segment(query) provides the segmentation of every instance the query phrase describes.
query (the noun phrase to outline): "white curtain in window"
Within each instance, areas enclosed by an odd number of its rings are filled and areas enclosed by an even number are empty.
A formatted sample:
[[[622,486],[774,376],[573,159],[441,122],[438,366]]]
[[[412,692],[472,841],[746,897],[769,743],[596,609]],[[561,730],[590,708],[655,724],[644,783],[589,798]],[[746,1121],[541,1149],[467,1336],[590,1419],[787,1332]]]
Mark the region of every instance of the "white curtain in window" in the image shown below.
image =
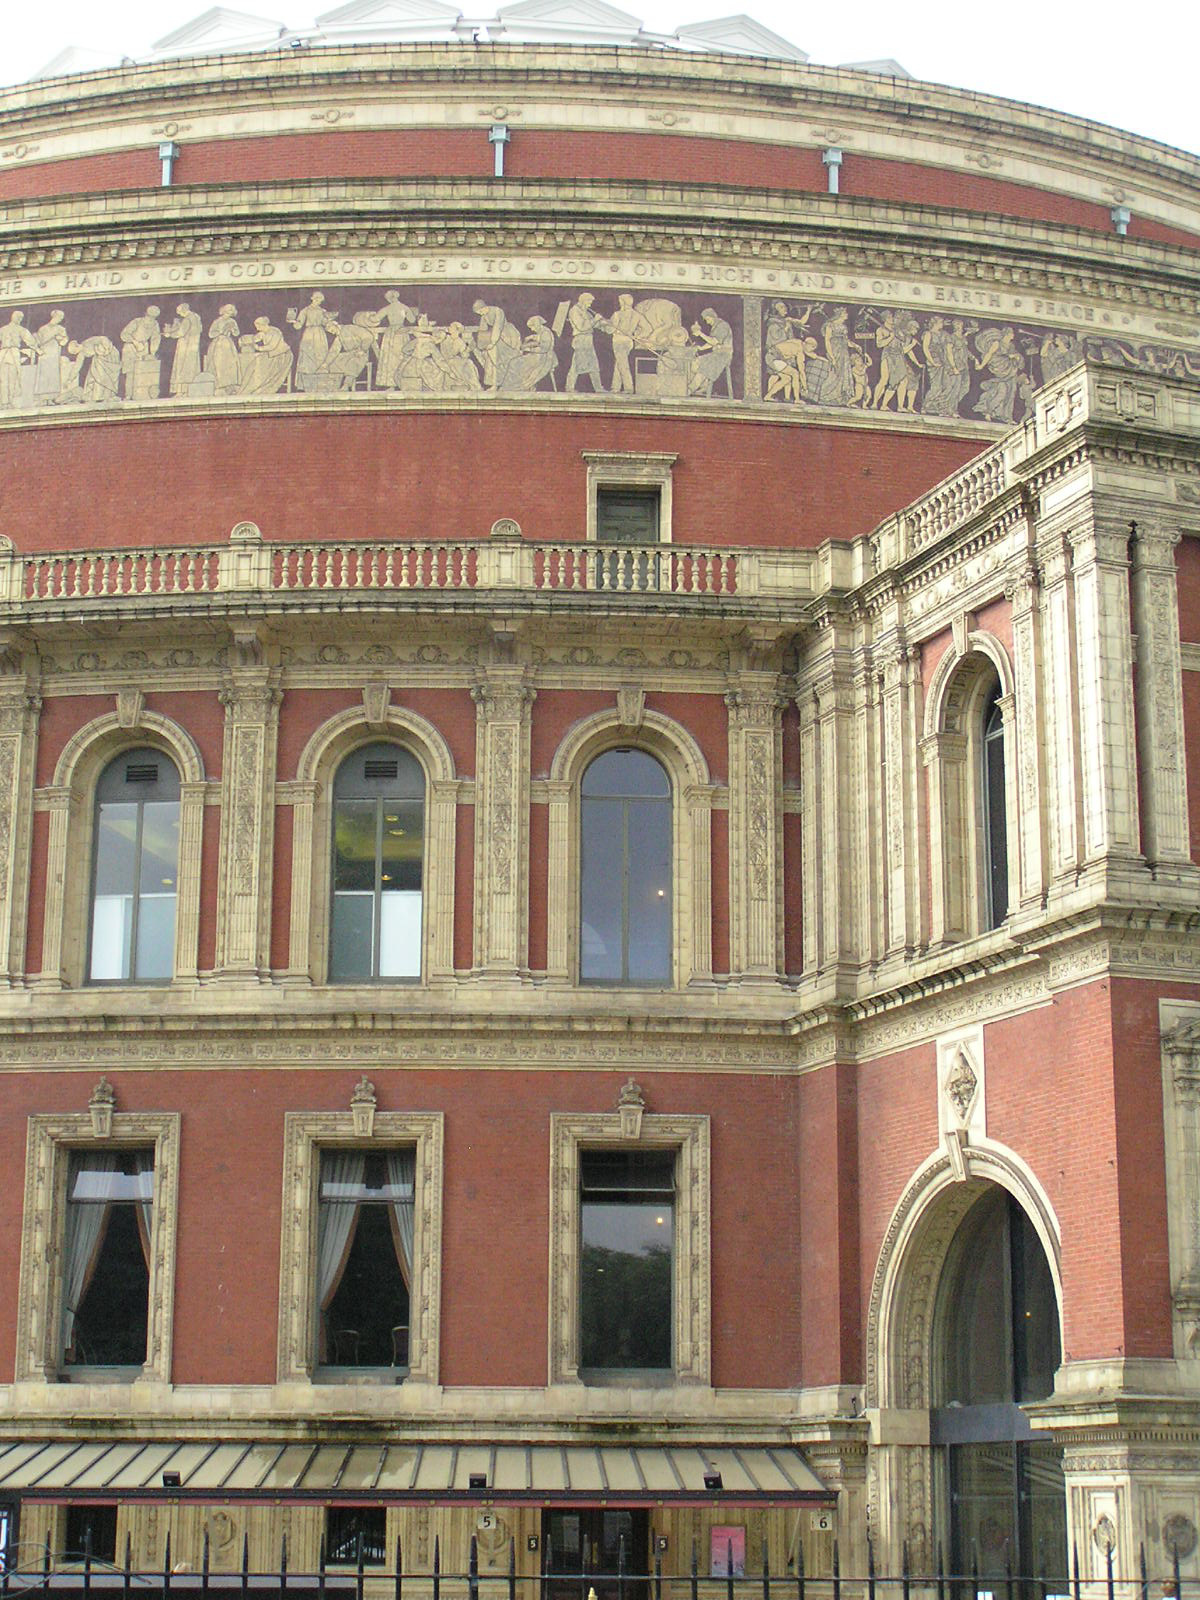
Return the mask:
[[[151,1246],[153,1210],[153,1191],[154,1151],[148,1149],[135,1152],[135,1169],[140,1180],[144,1180],[146,1173],[151,1175],[149,1184],[145,1186],[149,1192],[136,1203],[136,1215],[141,1246],[148,1273],[151,1265]],[[143,1183],[139,1181],[139,1189],[143,1188]]]
[[[358,1197],[365,1177],[366,1157],[363,1151],[346,1150],[329,1152],[323,1156],[321,1168],[322,1197],[329,1185],[335,1193],[344,1188],[356,1192],[354,1201],[337,1201],[321,1198],[318,1205],[317,1282],[318,1307],[325,1311],[337,1291],[349,1254],[358,1215]]]
[[[406,1286],[411,1292],[411,1276],[414,1230],[414,1205],[415,1151],[401,1149],[387,1152],[386,1159],[387,1181],[393,1192],[393,1198],[389,1207],[393,1240],[402,1277]]]
[[[103,1242],[110,1211],[109,1203],[71,1203],[68,1197],[64,1235],[64,1291],[63,1354],[71,1353],[74,1341],[74,1327],[77,1314],[93,1275]],[[88,1156],[87,1171],[110,1173],[116,1170],[116,1156],[109,1153]]]

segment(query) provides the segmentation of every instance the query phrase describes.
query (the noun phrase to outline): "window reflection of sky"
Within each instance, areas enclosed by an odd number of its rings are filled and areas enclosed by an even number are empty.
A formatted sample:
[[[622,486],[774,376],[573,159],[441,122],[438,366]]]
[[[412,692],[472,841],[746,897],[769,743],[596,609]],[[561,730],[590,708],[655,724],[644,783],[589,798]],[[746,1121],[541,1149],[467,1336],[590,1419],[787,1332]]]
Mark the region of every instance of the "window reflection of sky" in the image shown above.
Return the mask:
[[[670,1250],[672,1245],[672,1213],[670,1204],[647,1204],[643,1202],[589,1202],[583,1206],[582,1225],[583,1244],[638,1256],[646,1256],[662,1250]]]

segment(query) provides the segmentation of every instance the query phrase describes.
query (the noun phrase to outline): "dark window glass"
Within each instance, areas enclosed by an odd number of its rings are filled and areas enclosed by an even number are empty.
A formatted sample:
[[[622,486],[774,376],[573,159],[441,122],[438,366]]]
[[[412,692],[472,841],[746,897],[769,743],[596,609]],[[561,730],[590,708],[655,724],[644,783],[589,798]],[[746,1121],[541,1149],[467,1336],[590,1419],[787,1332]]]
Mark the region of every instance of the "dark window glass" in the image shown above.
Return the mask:
[[[671,976],[671,791],[666,772],[655,758],[639,750],[615,749],[597,757],[584,772],[581,806],[581,981],[632,984],[668,984]]]
[[[146,1359],[150,1256],[153,1203],[153,1151],[75,1152],[70,1159],[63,1248],[63,1358],[66,1366],[140,1367]]]
[[[318,1363],[334,1367],[407,1367],[414,1218],[415,1152],[409,1148],[390,1151],[332,1150],[321,1153],[317,1256]]]
[[[1061,1351],[1056,1298],[1049,1264],[1034,1227],[1020,1205],[1004,1191],[994,1187],[978,1199],[960,1225],[942,1281],[940,1325],[944,1333],[941,1404],[931,1418],[935,1437],[947,1442],[952,1561],[957,1574],[970,1572],[973,1562],[991,1585],[1007,1568],[1066,1578],[1065,1497],[1061,1446],[1035,1439],[1019,1403],[1044,1399],[1052,1393]]]
[[[986,927],[998,927],[1006,918],[1008,907],[1008,869],[1005,780],[1005,746],[1003,720],[998,686],[985,703],[982,722],[982,780],[985,862]]]
[[[669,1369],[672,1365],[672,1285],[673,1275],[674,1153],[669,1151],[584,1151],[581,1157],[581,1278],[580,1331],[581,1367],[597,1369]]]
[[[333,800],[332,903],[329,974],[332,981],[419,978],[421,967],[425,781],[421,767],[411,754],[395,745],[379,743],[357,750],[342,763],[335,779]]]
[[[113,1505],[72,1505],[67,1507],[64,1558],[68,1561],[82,1561],[87,1553],[94,1560],[115,1564],[116,1554],[117,1507]]]
[[[357,1565],[360,1541],[364,1566],[380,1566],[386,1562],[386,1512],[383,1506],[331,1506],[326,1509],[326,1559],[332,1565]]]
[[[166,981],[173,976],[178,866],[180,780],[174,762],[155,749],[126,751],[106,767],[97,786],[89,974],[91,982]]]
[[[627,545],[652,544],[659,542],[660,496],[658,489],[648,490],[600,487],[596,493],[596,537],[599,542]]]

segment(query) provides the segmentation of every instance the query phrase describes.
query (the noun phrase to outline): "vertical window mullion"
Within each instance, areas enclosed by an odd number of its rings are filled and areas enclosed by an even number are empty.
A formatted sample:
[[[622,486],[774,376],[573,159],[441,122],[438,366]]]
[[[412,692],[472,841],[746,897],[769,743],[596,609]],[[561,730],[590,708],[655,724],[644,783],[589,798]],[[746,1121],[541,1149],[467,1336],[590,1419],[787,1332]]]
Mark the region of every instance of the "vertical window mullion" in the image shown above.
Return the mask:
[[[384,801],[377,797],[375,803],[376,814],[373,913],[373,931],[372,978],[379,978],[381,969],[382,903],[382,846]]]
[[[630,980],[630,946],[631,942],[629,922],[629,823],[630,801],[626,798],[619,802],[622,812],[622,982],[627,985]]]
[[[138,974],[138,962],[137,958],[140,899],[141,864],[144,811],[144,802],[138,801],[137,806],[131,892],[131,912],[129,970],[127,975],[132,981],[136,981]]]

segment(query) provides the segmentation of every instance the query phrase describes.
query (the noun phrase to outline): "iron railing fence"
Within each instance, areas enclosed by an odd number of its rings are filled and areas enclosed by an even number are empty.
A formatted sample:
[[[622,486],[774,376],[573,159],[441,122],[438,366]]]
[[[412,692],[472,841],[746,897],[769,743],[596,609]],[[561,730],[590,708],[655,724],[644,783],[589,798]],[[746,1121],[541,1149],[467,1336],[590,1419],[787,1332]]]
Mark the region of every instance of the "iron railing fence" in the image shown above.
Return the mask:
[[[251,1597],[259,1600],[379,1600],[383,1595],[420,1600],[518,1600],[518,1584],[541,1600],[664,1600],[664,1589],[669,1600],[1200,1600],[1200,1578],[1182,1577],[1177,1548],[1166,1562],[1152,1566],[1142,1544],[1134,1572],[1123,1570],[1111,1546],[1104,1551],[1102,1573],[1082,1576],[1078,1547],[1072,1551],[1069,1572],[1014,1570],[1011,1563],[989,1570],[973,1555],[970,1572],[949,1570],[940,1547],[930,1571],[912,1568],[905,1545],[899,1574],[878,1571],[872,1539],[866,1538],[866,1572],[844,1571],[838,1539],[833,1539],[828,1572],[807,1571],[802,1546],[784,1574],[771,1572],[765,1544],[757,1573],[740,1567],[730,1546],[720,1571],[702,1572],[696,1545],[687,1570],[667,1572],[657,1551],[649,1572],[629,1570],[622,1539],[615,1571],[556,1568],[555,1551],[544,1542],[537,1571],[518,1571],[515,1541],[510,1540],[503,1570],[480,1570],[478,1543],[472,1536],[466,1572],[443,1569],[439,1539],[435,1537],[432,1564],[424,1571],[405,1566],[399,1538],[390,1567],[379,1548],[358,1536],[353,1562],[329,1561],[323,1537],[316,1571],[290,1570],[286,1534],[281,1541],[279,1563],[270,1571],[251,1571],[248,1539],[245,1535],[238,1569],[213,1571],[207,1532],[199,1571],[173,1561],[169,1531],[161,1568],[135,1569],[128,1536],[122,1564],[95,1558],[90,1549],[53,1555],[50,1539],[33,1551],[17,1546],[0,1565],[0,1597],[41,1590],[81,1600],[91,1595],[136,1600]]]

